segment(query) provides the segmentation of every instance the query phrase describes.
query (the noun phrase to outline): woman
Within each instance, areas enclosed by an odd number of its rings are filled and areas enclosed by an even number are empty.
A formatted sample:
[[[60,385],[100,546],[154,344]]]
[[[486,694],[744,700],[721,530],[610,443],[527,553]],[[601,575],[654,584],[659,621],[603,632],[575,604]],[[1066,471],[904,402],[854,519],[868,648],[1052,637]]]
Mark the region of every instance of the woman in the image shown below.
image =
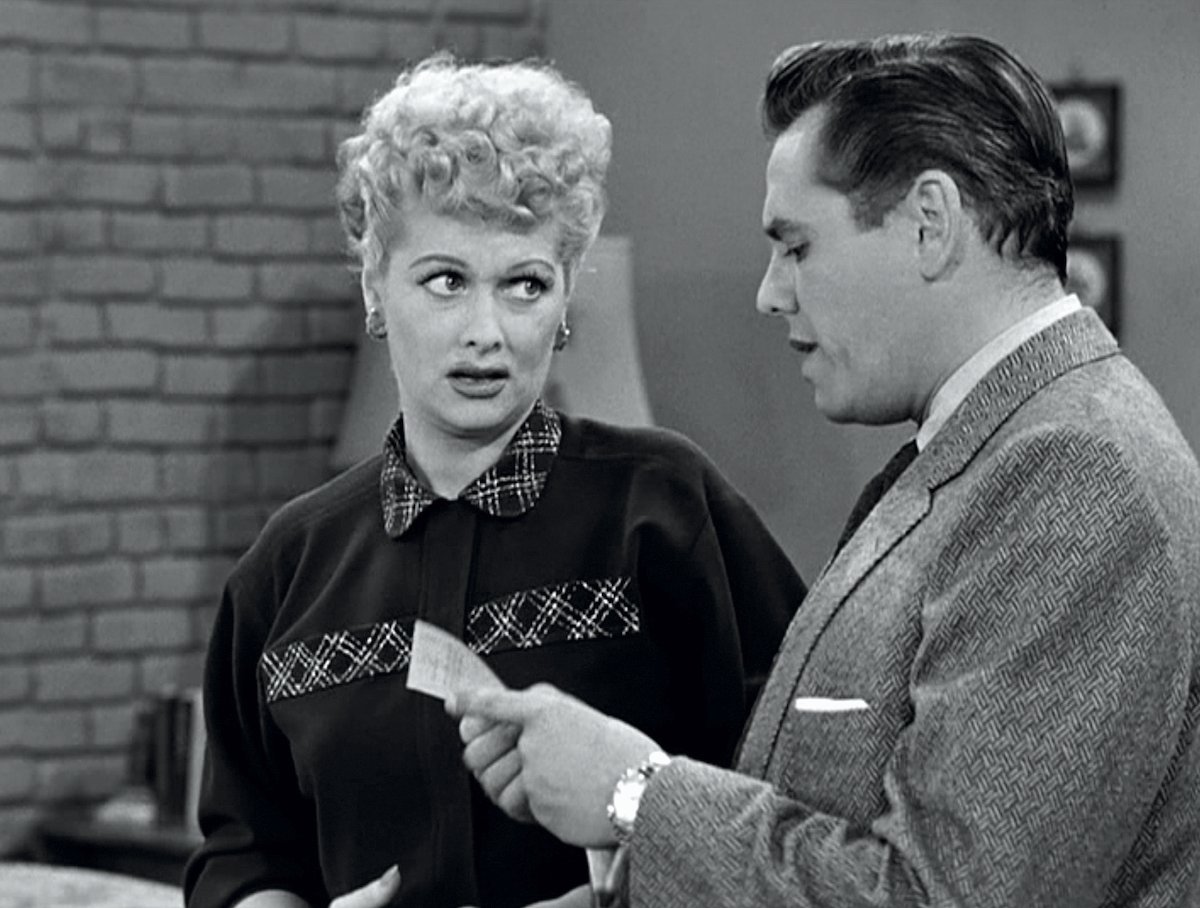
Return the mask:
[[[414,620],[423,618],[463,638],[510,687],[548,681],[641,728],[674,751],[727,762],[748,711],[751,681],[763,675],[805,587],[754,513],[695,446],[667,431],[621,429],[556,413],[540,400],[554,349],[565,341],[568,296],[582,257],[601,227],[611,128],[580,90],[543,64],[464,65],[442,53],[407,71],[368,111],[363,130],[340,148],[339,209],[361,273],[369,334],[386,337],[402,405],[381,454],[282,508],[232,572],[214,625],[205,683],[210,758],[200,813],[205,840],[185,873],[189,906],[226,906],[258,891],[261,904],[320,906],[399,865],[399,905],[504,908],[560,894],[588,878],[585,857],[533,825],[514,823],[489,803],[463,766],[456,725],[437,701],[404,687]]]

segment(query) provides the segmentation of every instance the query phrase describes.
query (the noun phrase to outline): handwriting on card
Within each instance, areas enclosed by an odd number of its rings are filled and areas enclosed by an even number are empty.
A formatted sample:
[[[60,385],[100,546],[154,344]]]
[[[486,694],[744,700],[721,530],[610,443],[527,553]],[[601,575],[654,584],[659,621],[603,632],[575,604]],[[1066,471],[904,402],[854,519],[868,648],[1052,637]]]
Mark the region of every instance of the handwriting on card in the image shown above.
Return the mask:
[[[406,684],[408,688],[445,700],[449,694],[471,689],[504,687],[504,685],[480,657],[449,632],[422,620],[417,620],[414,626],[412,652]]]

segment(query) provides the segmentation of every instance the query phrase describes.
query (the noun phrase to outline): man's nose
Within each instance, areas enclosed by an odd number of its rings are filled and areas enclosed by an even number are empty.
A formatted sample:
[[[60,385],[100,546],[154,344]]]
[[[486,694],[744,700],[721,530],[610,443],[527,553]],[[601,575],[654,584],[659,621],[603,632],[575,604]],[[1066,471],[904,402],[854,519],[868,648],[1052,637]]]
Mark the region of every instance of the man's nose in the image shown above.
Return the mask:
[[[756,308],[762,314],[779,316],[796,313],[797,309],[794,287],[786,275],[776,254],[773,254],[761,281],[756,298]]]

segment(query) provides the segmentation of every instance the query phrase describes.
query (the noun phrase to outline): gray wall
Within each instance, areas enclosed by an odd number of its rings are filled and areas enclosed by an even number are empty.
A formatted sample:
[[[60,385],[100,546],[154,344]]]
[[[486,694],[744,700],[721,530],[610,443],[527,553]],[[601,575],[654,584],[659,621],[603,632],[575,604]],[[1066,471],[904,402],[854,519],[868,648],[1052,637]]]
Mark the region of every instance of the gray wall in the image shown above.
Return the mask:
[[[1120,81],[1123,86],[1122,174],[1116,189],[1079,194],[1076,226],[1089,232],[1119,231],[1124,241],[1122,340],[1129,354],[1159,388],[1194,448],[1200,446],[1200,312],[1195,298],[1200,268],[1200,0],[1152,0],[1146,4],[1096,0],[732,0],[552,0],[547,51],[569,75],[582,83],[615,125],[615,146],[608,231],[633,237],[638,334],[655,421],[684,431],[704,446],[757,506],[808,578],[822,563],[858,490],[908,430],[831,426],[816,411],[780,322],[754,313],[754,292],[768,253],[758,225],[767,147],[759,130],[756,104],[765,70],[776,53],[792,43],[818,38],[864,37],[883,32],[937,29],[980,33],[1006,43],[1051,81],[1072,77]]]

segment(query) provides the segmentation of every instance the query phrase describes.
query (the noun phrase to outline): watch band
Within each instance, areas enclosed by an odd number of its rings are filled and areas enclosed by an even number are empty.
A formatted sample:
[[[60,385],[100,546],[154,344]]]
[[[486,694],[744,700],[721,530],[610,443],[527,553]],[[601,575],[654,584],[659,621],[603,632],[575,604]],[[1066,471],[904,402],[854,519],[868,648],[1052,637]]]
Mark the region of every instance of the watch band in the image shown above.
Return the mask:
[[[623,844],[627,843],[632,835],[642,795],[649,780],[653,774],[670,763],[670,757],[662,751],[657,750],[650,753],[644,761],[637,765],[626,769],[615,784],[606,812],[618,843]]]

